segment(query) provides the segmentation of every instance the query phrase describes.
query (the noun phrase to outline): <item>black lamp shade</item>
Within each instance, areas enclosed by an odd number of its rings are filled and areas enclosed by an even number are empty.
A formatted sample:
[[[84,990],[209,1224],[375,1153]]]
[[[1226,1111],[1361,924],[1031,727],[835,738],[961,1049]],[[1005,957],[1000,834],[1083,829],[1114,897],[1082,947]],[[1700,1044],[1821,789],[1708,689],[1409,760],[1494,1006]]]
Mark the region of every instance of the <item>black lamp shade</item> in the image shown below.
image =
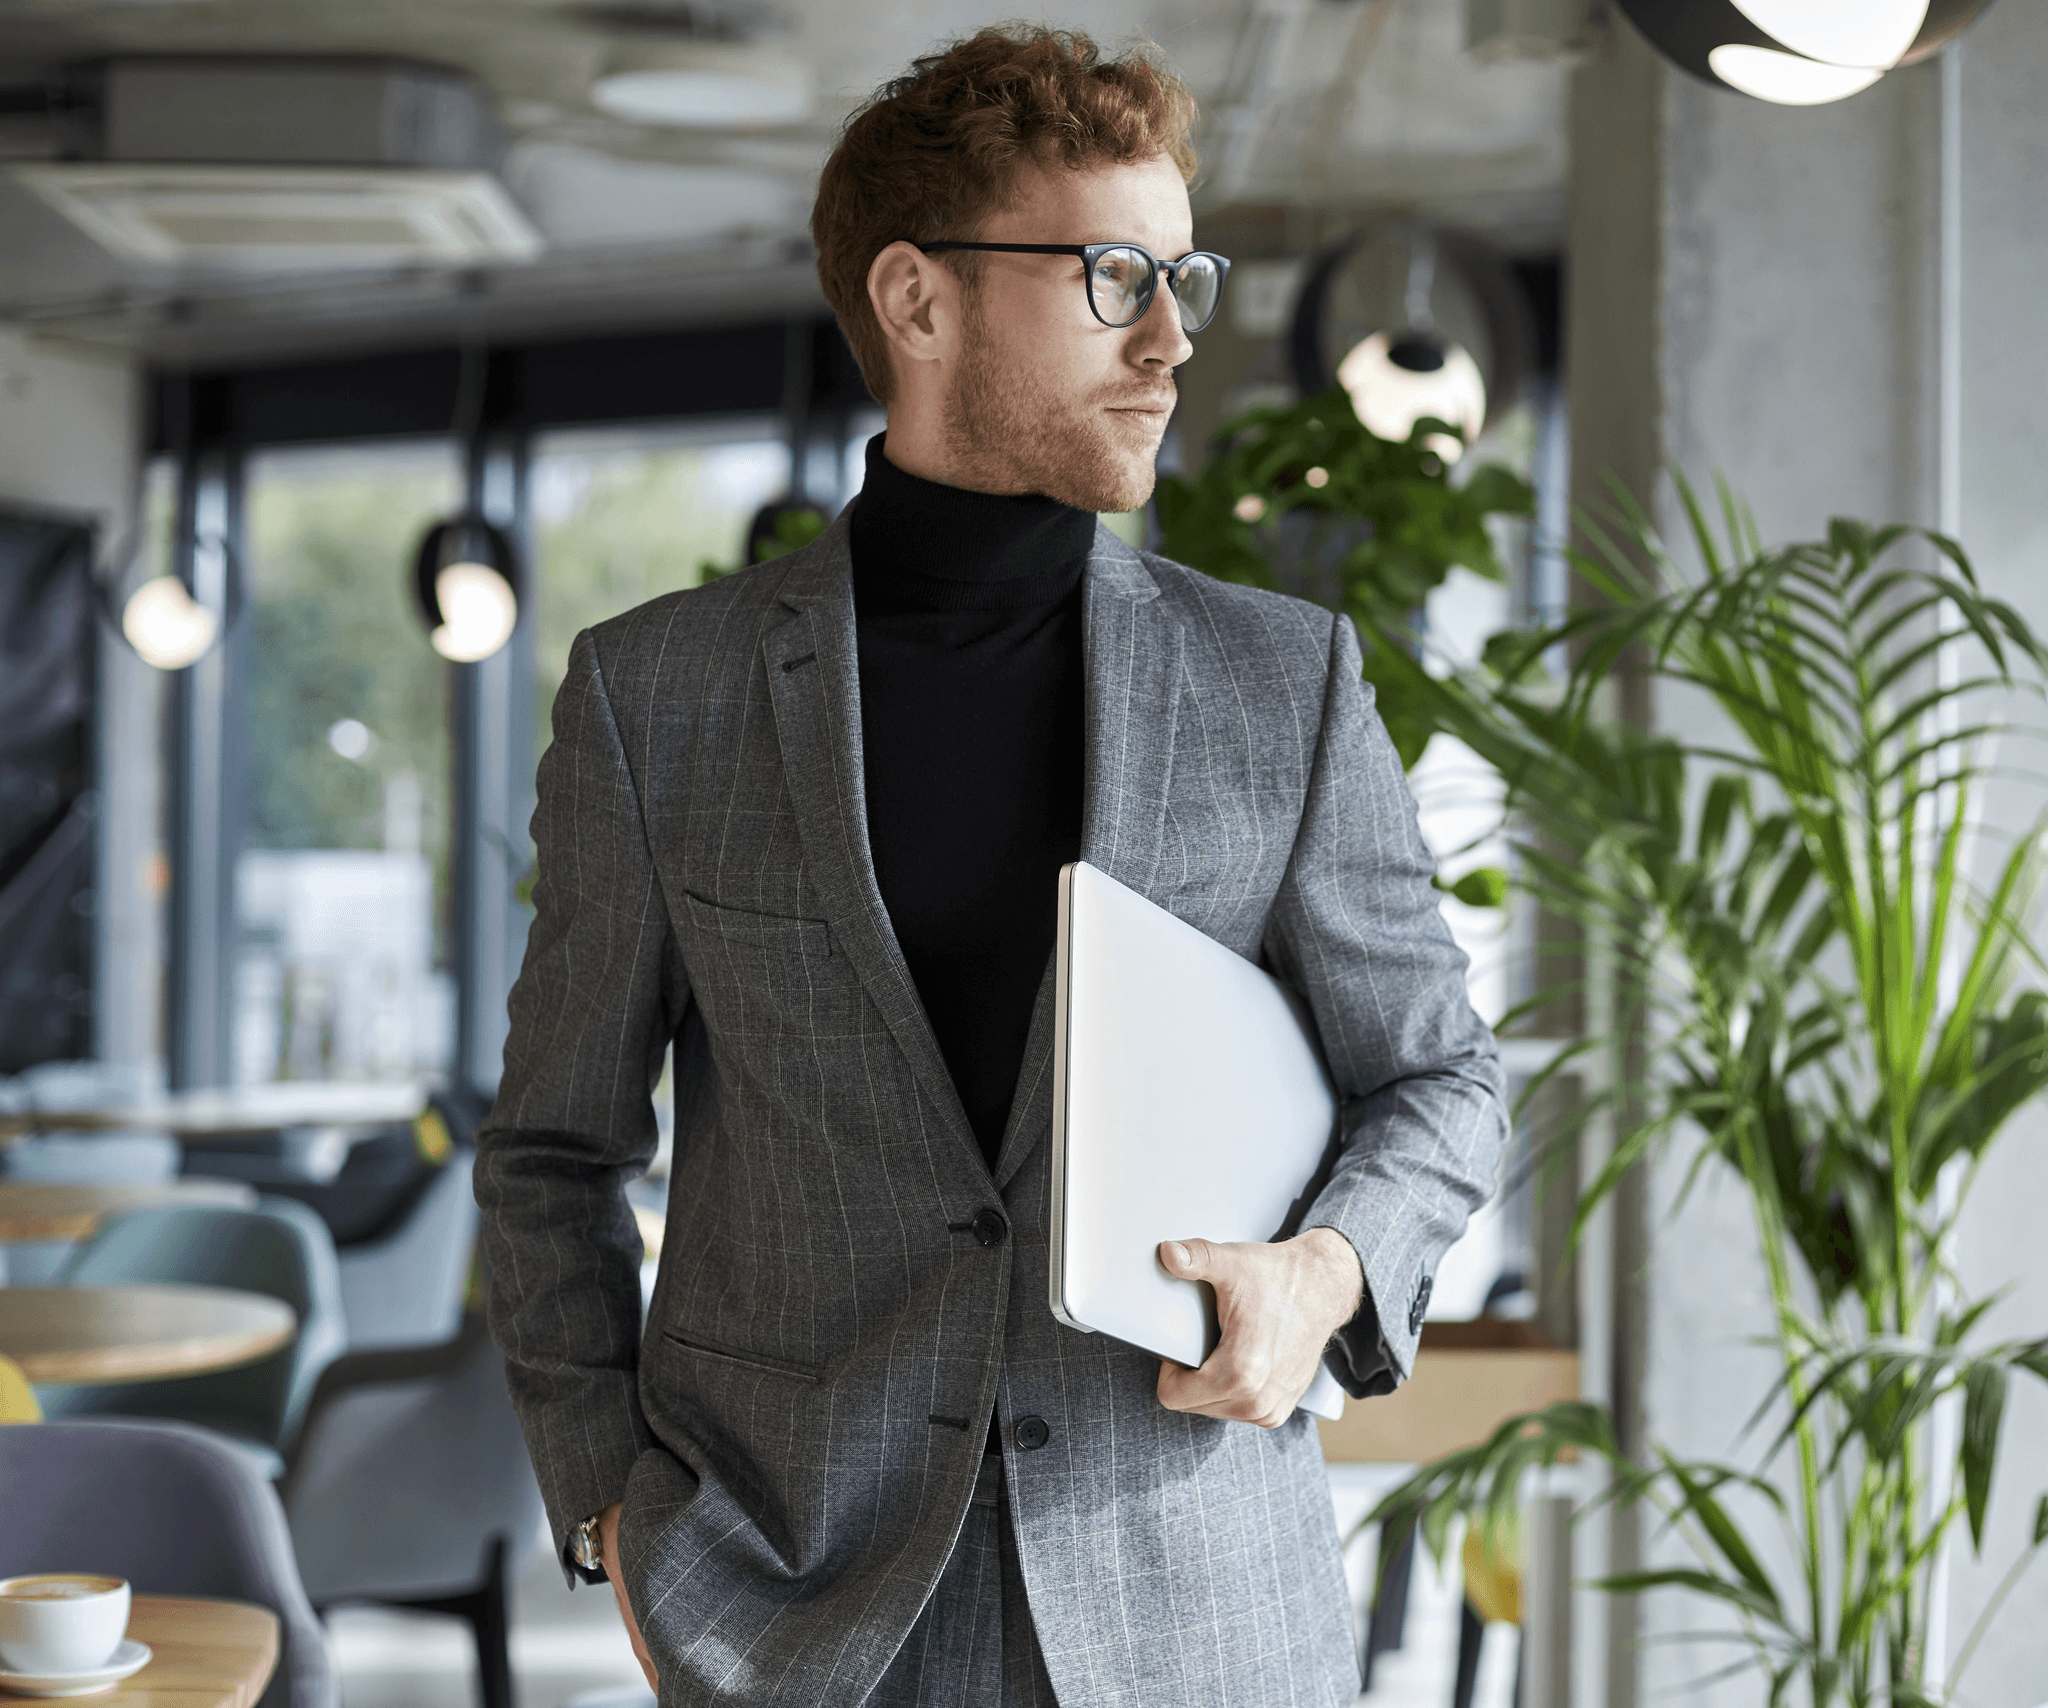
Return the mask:
[[[1951,41],[1964,32],[1991,4],[1993,0],[1931,0],[1926,18],[1912,46],[1899,62],[1901,66],[1913,64],[1937,54]]]
[[[1390,292],[1372,321],[1350,320],[1340,306],[1345,272],[1365,249],[1393,227],[1366,227],[1340,238],[1308,261],[1286,338],[1289,364],[1297,390],[1306,398],[1337,386],[1337,366],[1350,346],[1369,332],[1384,332],[1390,340],[1389,361],[1418,375],[1441,370],[1451,341],[1471,343],[1484,373],[1489,420],[1518,399],[1535,361],[1535,329],[1528,300],[1505,262],[1489,244],[1471,233],[1435,226],[1429,234],[1442,278],[1456,277],[1476,324],[1465,330],[1439,322],[1421,327],[1409,325],[1399,291]]]
[[[420,616],[430,631],[441,627],[446,620],[439,603],[435,582],[441,570],[456,561],[485,562],[517,590],[516,561],[509,537],[497,526],[476,515],[465,515],[434,525],[423,537],[414,563],[413,588]]]
[[[1621,9],[1640,33],[1666,58],[1701,80],[1723,89],[1734,87],[1713,71],[1708,58],[1716,47],[1742,45],[1806,58],[1753,23],[1731,0],[1618,0]],[[1894,64],[1908,65],[1937,53],[1989,7],[1993,0],[1932,0],[1911,48]]]
[[[1756,26],[1728,0],[1619,0],[1620,7],[1639,32],[1667,59],[1698,78],[1719,88],[1729,88],[1711,69],[1708,57],[1717,46],[1740,45],[1788,52],[1781,43]]]

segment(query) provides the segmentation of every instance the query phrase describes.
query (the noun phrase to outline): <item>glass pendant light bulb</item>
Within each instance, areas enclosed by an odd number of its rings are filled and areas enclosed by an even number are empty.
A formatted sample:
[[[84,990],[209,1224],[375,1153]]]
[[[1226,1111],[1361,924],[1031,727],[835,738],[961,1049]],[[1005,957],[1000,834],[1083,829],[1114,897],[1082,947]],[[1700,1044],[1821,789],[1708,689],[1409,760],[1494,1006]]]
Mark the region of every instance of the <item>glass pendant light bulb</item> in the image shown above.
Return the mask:
[[[220,626],[216,614],[194,600],[182,581],[174,575],[159,575],[141,583],[124,603],[121,621],[122,633],[139,657],[154,668],[169,671],[186,668],[203,656],[214,642]]]
[[[1713,73],[1736,91],[1777,104],[1799,106],[1826,104],[1852,96],[1876,83],[1884,73],[1879,69],[1825,64],[1799,55],[1746,45],[1726,44],[1713,48],[1707,57]]]
[[[517,622],[517,596],[502,573],[484,564],[458,561],[439,570],[435,578],[435,597],[444,622],[430,633],[430,642],[437,652],[455,662],[472,663],[488,658],[501,649],[511,637]]]
[[[1485,424],[1486,385],[1476,362],[1462,346],[1409,332],[1389,334],[1380,331],[1359,342],[1338,366],[1338,378],[1361,422],[1379,439],[1405,443],[1418,420],[1429,417],[1447,422],[1464,432],[1464,444],[1449,435],[1434,434],[1425,443],[1447,463],[1456,462]],[[1426,365],[1432,355],[1437,365]]]
[[[1884,70],[1898,63],[1911,47],[1926,19],[1930,0],[1731,0],[1737,10],[1791,53],[1837,66]]]

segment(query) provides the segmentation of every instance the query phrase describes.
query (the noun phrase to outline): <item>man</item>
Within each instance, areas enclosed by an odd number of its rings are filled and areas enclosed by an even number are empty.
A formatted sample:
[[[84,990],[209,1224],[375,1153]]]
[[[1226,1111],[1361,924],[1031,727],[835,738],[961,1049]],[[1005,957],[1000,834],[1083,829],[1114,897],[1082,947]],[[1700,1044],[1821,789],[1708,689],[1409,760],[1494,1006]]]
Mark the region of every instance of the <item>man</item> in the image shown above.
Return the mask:
[[[853,120],[823,176],[813,223],[825,288],[888,418],[857,503],[813,546],[699,590],[659,600],[578,637],[539,777],[537,907],[497,1104],[479,1144],[495,1327],[564,1558],[608,1578],[663,1704],[1342,1704],[1356,1695],[1348,1610],[1318,1438],[1295,1405],[1326,1353],[1354,1395],[1387,1392],[1411,1362],[1434,1267],[1490,1185],[1504,1128],[1496,1050],[1469,1007],[1397,761],[1372,711],[1350,625],[1307,604],[1224,584],[1122,545],[1093,515],[1143,503],[1193,327],[1213,312],[1223,269],[1191,254],[1187,94],[1142,56],[1106,62],[1078,35],[991,30],[921,62]],[[1287,980],[1308,1001],[1344,1102],[1345,1144],[1300,1233],[1270,1245],[1161,1247],[1167,1269],[1214,1285],[1223,1340],[1193,1372],[1058,1325],[1046,1305],[1052,939],[1058,866],[1080,856]],[[673,1040],[677,1129],[664,1252],[643,1334],[626,1183],[652,1154],[649,1090]]]

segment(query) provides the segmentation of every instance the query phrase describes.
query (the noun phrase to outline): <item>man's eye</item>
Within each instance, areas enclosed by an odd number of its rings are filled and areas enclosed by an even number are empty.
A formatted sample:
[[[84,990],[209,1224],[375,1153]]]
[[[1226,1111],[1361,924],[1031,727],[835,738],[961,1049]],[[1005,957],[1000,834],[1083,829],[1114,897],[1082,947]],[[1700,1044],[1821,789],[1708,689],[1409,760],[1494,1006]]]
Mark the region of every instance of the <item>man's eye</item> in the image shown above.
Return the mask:
[[[1132,300],[1140,286],[1139,272],[1129,257],[1105,257],[1096,265],[1095,276],[1098,288],[1121,302]]]

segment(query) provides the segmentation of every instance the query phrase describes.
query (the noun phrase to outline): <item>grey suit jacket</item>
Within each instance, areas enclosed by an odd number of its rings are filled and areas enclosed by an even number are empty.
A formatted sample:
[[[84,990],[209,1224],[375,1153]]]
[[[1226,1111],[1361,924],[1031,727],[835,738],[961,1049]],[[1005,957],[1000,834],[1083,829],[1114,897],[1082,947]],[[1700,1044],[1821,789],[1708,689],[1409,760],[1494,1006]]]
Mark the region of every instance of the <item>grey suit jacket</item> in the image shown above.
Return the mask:
[[[1047,977],[993,1176],[965,1119],[892,932],[867,853],[850,569],[844,518],[811,547],[704,588],[656,600],[577,638],[539,775],[537,916],[514,995],[502,1090],[479,1140],[478,1189],[492,1274],[491,1315],[556,1535],[622,1497],[622,1573],[670,1704],[859,1704],[925,1605],[969,1506],[991,1407],[1001,1423],[1015,1536],[1040,1648],[1063,1706],[1350,1704],[1357,1678],[1332,1509],[1315,1433],[1304,1413],[1273,1432],[1163,1410],[1151,1355],[1058,1325],[1047,1306],[1051,979]],[[1227,584],[1130,549],[1101,529],[1086,572],[1086,860],[1292,983],[1310,1004],[1345,1105],[1346,1143],[1308,1217],[1352,1242],[1376,1302],[1345,1342],[1347,1386],[1383,1392],[1410,1366],[1433,1268],[1492,1184],[1505,1127],[1497,1050],[1469,1004],[1401,769],[1371,706],[1350,624],[1308,604]],[[644,1329],[636,1273],[642,1249],[623,1192],[656,1143],[649,1094],[671,1039],[676,1049],[676,1137],[663,1261]],[[985,1246],[970,1224],[993,1207],[1007,1236]],[[1046,1425],[1042,1447],[1017,1445],[1024,1418]]]

